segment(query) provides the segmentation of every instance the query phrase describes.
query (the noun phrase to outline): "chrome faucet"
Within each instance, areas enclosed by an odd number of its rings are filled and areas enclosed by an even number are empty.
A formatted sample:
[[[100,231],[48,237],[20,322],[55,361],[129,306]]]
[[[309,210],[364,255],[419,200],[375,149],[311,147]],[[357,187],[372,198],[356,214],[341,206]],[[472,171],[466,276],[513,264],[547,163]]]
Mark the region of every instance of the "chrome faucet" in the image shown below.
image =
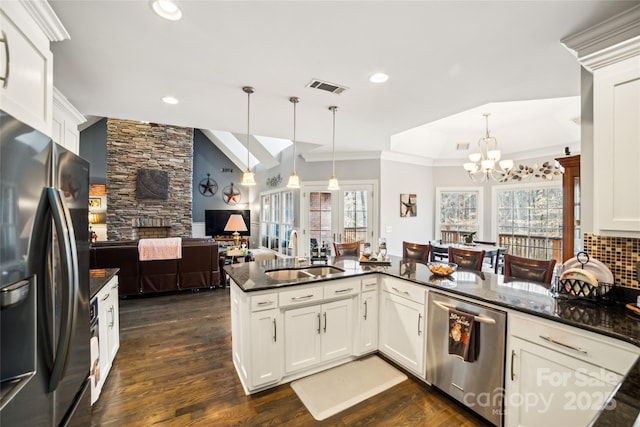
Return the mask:
[[[305,258],[299,258],[299,245],[298,234],[296,230],[292,228],[291,234],[290,232],[288,247],[290,249],[294,249],[294,261],[296,265],[301,261],[305,261]],[[293,244],[293,239],[295,236],[295,248]]]

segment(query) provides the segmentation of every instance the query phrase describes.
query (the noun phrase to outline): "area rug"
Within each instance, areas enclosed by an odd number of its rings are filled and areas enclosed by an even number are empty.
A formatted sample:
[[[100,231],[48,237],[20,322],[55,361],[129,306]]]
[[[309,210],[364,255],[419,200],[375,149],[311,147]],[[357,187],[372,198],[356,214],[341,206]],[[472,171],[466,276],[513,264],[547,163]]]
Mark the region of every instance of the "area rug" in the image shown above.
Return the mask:
[[[372,356],[365,359],[357,360],[293,382],[290,385],[315,419],[319,421],[329,417],[385,390],[407,379],[405,374],[376,356]]]

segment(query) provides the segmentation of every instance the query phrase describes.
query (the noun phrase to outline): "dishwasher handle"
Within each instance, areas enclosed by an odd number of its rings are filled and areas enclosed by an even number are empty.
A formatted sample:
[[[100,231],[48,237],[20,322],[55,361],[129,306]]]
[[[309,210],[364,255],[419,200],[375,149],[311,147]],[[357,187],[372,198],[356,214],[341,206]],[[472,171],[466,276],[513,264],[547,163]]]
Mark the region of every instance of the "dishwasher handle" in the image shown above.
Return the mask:
[[[475,315],[474,317],[474,321],[491,325],[495,325],[496,321],[492,318],[479,314],[481,315]],[[446,311],[449,311],[449,309],[456,309],[455,305],[448,304],[438,301],[433,300],[432,302],[437,306],[442,309]]]

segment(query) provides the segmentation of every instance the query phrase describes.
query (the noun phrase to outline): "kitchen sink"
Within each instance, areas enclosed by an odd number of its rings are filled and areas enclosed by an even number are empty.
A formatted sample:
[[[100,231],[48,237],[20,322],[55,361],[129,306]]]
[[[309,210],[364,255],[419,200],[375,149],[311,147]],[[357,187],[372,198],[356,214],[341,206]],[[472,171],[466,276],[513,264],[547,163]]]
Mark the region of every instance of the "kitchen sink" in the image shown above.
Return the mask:
[[[323,276],[331,274],[340,273],[345,271],[341,268],[330,266],[313,266],[303,269],[307,272],[315,276]]]
[[[307,268],[289,269],[272,270],[264,272],[266,275],[275,280],[293,280],[310,278],[343,272],[343,269],[331,266],[312,266]]]
[[[268,271],[264,273],[274,280],[292,280],[304,278],[310,278],[315,276],[302,270],[298,269],[290,270],[278,270]]]

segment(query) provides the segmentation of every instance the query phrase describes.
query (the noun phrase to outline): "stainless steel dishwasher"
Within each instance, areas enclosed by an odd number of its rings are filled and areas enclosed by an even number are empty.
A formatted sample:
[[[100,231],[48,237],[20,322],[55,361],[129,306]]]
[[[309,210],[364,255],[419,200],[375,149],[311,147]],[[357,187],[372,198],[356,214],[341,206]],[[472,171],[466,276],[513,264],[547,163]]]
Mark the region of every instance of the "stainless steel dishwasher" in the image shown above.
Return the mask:
[[[506,313],[501,311],[431,291],[428,298],[427,347],[427,380],[433,385],[457,400],[478,414],[497,426],[502,426],[506,327]],[[471,341],[476,343],[474,355],[468,358],[460,356],[456,349],[463,342],[468,345],[469,336],[464,334],[475,327],[474,335]],[[465,325],[461,334],[460,329],[461,323]]]

